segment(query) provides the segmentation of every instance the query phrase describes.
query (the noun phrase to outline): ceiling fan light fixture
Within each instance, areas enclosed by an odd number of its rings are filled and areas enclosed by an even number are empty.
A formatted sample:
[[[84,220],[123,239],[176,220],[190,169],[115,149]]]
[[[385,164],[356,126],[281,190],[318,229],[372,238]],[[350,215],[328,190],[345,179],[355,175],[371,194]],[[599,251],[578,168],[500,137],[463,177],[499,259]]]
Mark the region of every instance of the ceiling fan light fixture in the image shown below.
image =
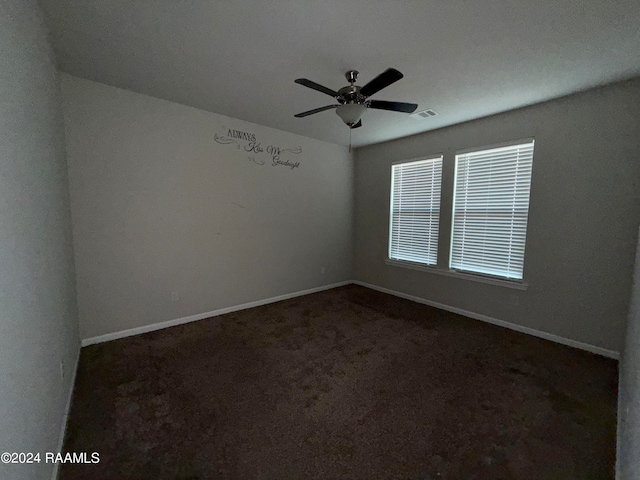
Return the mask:
[[[336,107],[336,112],[347,126],[351,127],[358,123],[362,115],[367,108],[365,105],[357,104],[344,104]]]

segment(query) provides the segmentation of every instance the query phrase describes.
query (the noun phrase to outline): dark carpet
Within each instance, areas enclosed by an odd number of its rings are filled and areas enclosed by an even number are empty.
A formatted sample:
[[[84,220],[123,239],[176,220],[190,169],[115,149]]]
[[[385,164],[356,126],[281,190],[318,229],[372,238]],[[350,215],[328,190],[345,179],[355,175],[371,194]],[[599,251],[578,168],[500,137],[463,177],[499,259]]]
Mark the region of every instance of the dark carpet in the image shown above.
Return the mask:
[[[245,479],[436,479],[475,480],[524,479],[538,480],[613,479],[615,458],[617,362],[598,356],[353,285],[164,330],[83,348],[67,432],[65,451],[100,453],[99,464],[63,464],[61,479],[153,479],[166,480]]]

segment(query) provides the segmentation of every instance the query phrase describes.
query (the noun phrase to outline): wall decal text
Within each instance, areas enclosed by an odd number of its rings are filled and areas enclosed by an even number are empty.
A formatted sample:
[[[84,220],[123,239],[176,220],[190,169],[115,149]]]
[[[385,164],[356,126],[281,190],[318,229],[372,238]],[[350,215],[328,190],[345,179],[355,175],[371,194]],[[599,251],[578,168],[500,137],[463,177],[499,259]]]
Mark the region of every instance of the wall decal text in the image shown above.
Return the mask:
[[[251,162],[262,166],[267,164],[273,167],[282,166],[292,170],[300,167],[300,161],[291,161],[288,157],[291,155],[298,155],[302,153],[302,147],[286,148],[271,144],[264,146],[263,142],[259,141],[254,133],[238,130],[225,128],[227,135],[222,135],[214,134],[214,140],[218,143],[224,145],[234,145],[236,149],[241,149],[250,154],[247,158]]]

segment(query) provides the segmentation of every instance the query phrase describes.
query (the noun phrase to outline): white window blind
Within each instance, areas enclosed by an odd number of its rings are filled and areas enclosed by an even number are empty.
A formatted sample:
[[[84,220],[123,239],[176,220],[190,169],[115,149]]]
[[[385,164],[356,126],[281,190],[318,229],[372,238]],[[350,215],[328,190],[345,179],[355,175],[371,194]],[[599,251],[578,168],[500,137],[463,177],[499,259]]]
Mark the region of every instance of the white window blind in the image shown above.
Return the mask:
[[[515,279],[523,279],[523,270],[534,144],[533,140],[527,143],[464,153],[456,155],[456,163],[452,236],[450,256],[450,268]]]
[[[431,265],[436,265],[437,259],[442,169],[442,156],[392,165],[389,255],[390,259],[409,261]]]

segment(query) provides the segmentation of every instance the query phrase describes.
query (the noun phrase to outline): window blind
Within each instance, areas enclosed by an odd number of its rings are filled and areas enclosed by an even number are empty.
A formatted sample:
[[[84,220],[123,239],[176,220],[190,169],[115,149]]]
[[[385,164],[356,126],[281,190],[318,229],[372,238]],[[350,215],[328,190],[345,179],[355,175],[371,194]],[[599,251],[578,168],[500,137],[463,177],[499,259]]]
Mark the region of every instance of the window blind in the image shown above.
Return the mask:
[[[437,261],[441,185],[442,171],[442,156],[437,157],[392,165],[392,187],[391,194],[389,258],[432,265],[436,265]]]
[[[452,237],[450,255],[450,268],[515,279],[523,279],[523,272],[534,142],[457,154],[456,159]]]

